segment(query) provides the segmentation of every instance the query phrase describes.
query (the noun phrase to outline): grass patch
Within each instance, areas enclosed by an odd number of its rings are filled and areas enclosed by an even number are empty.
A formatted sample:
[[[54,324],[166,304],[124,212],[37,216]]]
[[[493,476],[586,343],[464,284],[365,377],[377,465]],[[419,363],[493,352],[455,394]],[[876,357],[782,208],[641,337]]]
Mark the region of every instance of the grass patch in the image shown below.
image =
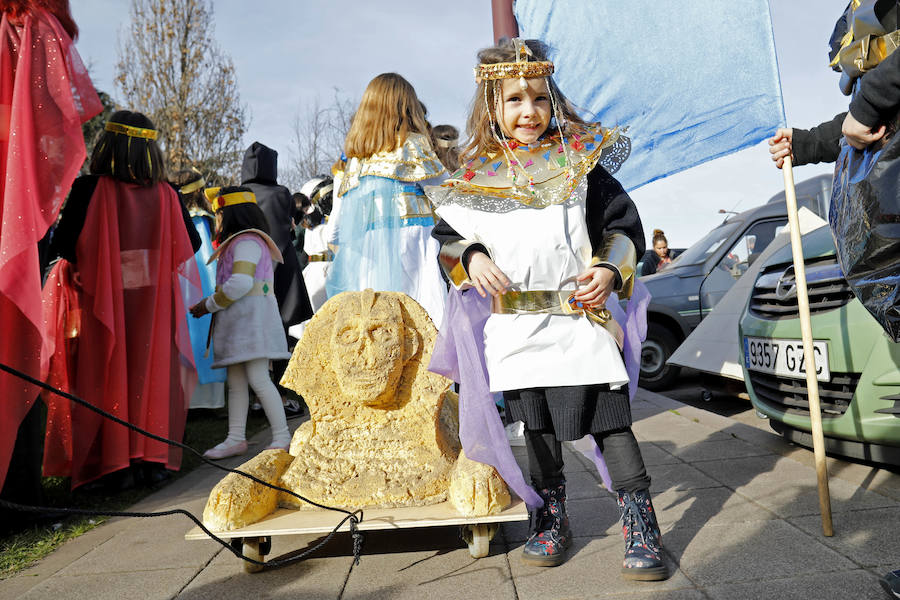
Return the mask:
[[[0,580],[6,579],[43,559],[65,542],[81,535],[106,521],[108,517],[92,516],[41,515],[31,519],[31,515],[11,514],[19,525],[7,526],[0,542]],[[120,490],[111,479],[107,486],[95,486],[87,491],[82,488],[70,490],[69,478],[47,477],[42,479],[43,505],[58,508],[67,507],[99,511],[124,511],[145,497],[189,473],[204,463],[199,457],[189,452],[184,452],[180,471],[168,473],[172,476],[161,482],[150,485],[138,485]],[[223,408],[214,410],[198,409],[189,412],[185,430],[185,444],[202,452],[220,442],[227,434],[227,410]],[[268,427],[268,422],[262,411],[250,411],[247,424],[248,438]]]

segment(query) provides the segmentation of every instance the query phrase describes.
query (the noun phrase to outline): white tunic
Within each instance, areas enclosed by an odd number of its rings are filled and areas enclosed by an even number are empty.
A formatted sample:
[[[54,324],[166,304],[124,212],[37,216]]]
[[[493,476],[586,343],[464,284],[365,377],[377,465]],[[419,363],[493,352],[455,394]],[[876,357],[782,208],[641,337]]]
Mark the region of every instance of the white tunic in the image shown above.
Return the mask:
[[[617,343],[605,329],[582,316],[531,314],[514,315],[492,314],[484,327],[485,356],[491,391],[608,383],[614,390],[627,383],[628,378]],[[496,264],[510,278],[512,290],[576,290],[575,278],[590,265],[592,254],[585,218],[586,179],[582,179],[572,200],[538,209],[524,207],[508,212],[493,212],[476,210],[451,203],[440,206],[435,212],[467,240],[480,242],[487,248]]]
[[[326,286],[326,279],[328,271],[332,263],[328,261],[310,261],[303,270],[303,275],[310,301],[314,312],[317,312],[327,299]],[[328,246],[326,238],[328,231],[327,223],[323,223],[312,229],[307,230],[304,235],[304,251],[311,256],[328,252]]]

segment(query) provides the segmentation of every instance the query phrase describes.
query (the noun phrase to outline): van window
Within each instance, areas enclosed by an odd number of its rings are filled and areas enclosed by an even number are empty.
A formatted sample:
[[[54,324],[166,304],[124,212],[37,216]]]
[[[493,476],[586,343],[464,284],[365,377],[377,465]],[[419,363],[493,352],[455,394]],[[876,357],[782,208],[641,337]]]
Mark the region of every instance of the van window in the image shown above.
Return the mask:
[[[738,222],[729,221],[714,229],[689,248],[675,258],[670,266],[681,265],[689,265],[705,262],[730,236],[742,223]]]
[[[773,240],[787,222],[785,218],[757,223],[750,227],[719,262],[717,267],[729,272],[734,279],[738,279]]]

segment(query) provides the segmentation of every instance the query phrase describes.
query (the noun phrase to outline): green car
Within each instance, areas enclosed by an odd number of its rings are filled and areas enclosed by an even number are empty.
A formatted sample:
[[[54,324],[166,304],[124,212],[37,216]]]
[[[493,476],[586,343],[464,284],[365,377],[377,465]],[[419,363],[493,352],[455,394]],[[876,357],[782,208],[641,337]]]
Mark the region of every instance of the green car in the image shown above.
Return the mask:
[[[900,464],[900,344],[893,343],[852,293],[838,266],[830,230],[826,225],[803,236],[803,244],[815,358],[826,450],[840,455],[894,465]],[[769,418],[770,426],[789,441],[812,447],[807,386],[791,248],[789,244],[772,255],[761,269],[740,322],[739,331],[744,353],[743,368],[746,387],[755,409]]]

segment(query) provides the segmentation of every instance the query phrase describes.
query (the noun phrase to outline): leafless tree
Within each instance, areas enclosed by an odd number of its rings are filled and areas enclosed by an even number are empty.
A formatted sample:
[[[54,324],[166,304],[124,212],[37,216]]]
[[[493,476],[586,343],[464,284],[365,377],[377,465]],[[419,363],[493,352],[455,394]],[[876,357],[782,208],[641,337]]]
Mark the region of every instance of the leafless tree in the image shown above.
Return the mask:
[[[341,156],[345,137],[349,129],[355,103],[335,88],[332,101],[325,106],[318,96],[301,106],[294,118],[292,146],[289,155],[290,161],[279,181],[293,190],[297,190],[306,180],[317,175],[328,174],[335,161]]]
[[[247,106],[241,103],[233,64],[213,40],[214,26],[212,0],[131,0],[131,23],[123,39],[119,40],[116,85],[122,93],[121,99],[127,108],[148,114],[160,130],[159,142],[166,153],[170,172],[195,166],[220,183],[230,183],[237,179],[241,159],[242,139],[249,120]]]

